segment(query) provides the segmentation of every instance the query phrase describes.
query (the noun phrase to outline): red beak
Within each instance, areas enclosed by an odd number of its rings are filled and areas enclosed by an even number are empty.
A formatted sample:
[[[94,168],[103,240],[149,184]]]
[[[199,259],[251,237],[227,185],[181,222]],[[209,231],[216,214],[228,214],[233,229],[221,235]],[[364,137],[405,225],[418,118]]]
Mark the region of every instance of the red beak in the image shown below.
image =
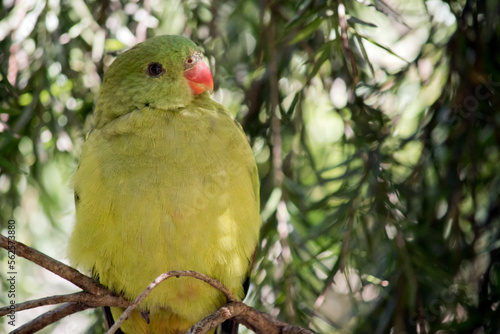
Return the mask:
[[[208,67],[204,62],[200,60],[195,66],[188,70],[184,71],[184,76],[187,80],[189,84],[194,95],[200,94],[208,90],[211,94],[213,91],[213,79],[210,71]]]

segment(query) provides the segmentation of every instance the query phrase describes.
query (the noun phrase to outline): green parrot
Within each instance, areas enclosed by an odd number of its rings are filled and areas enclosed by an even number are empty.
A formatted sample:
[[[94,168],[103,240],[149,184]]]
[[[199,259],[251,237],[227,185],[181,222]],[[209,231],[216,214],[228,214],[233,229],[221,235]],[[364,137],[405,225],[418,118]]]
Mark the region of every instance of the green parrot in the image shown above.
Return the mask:
[[[247,139],[240,126],[228,114],[226,108],[209,97],[213,87],[212,75],[198,48],[191,40],[178,36],[157,36],[139,44],[117,57],[105,74],[95,110],[94,126],[83,147],[78,168],[73,178],[76,207],[76,223],[69,242],[68,253],[72,264],[90,273],[104,285],[132,301],[161,273],[173,270],[193,270],[215,278],[223,284],[240,300],[245,297],[244,285],[249,276],[258,239],[261,222],[259,214],[259,184],[256,164]],[[206,283],[190,277],[171,278],[157,286],[120,329],[125,333],[184,333],[194,324],[227,302],[223,294]],[[116,320],[124,309],[112,308],[109,316]],[[226,330],[237,331],[230,323]]]

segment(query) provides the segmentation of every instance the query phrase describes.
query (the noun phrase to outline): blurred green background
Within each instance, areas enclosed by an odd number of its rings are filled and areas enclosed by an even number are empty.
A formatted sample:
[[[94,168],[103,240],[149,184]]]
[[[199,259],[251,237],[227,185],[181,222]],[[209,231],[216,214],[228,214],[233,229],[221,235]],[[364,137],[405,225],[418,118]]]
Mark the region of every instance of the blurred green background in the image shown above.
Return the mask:
[[[210,0],[164,1],[2,0],[0,11],[0,226],[5,236],[8,218],[16,221],[16,239],[66,263],[65,248],[75,217],[71,181],[86,132],[91,129],[93,106],[103,73],[119,52],[151,36],[178,33],[195,40],[204,50],[215,80],[214,99],[224,104],[243,126],[253,148],[261,180],[262,234],[248,303],[287,322],[304,326],[320,333],[499,333],[500,323],[500,32],[499,28],[500,6],[498,1],[387,0],[225,1]],[[19,258],[16,302],[77,290],[71,284]],[[63,319],[44,333],[103,333],[99,311],[88,311]],[[6,251],[0,252],[1,305],[7,305]],[[21,325],[47,309],[17,312],[17,323]],[[1,318],[0,332],[13,330]]]

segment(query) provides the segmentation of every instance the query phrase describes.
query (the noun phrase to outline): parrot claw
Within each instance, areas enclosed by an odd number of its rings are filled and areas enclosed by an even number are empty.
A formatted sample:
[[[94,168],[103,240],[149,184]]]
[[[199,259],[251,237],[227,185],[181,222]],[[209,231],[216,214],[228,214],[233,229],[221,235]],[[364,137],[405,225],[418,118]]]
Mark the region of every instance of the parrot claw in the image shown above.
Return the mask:
[[[143,310],[139,311],[142,317],[143,317],[147,324],[151,323],[150,322],[149,315],[150,312],[147,310]]]

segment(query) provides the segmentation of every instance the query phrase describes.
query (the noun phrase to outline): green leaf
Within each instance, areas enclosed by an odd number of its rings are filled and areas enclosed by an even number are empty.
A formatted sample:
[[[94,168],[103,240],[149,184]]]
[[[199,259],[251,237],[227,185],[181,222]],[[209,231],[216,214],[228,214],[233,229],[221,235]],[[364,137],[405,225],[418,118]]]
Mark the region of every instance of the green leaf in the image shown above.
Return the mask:
[[[0,166],[3,167],[8,170],[15,173],[21,173],[19,174],[29,175],[29,173],[21,169],[17,166],[12,163],[6,159],[4,157],[0,156]]]
[[[394,56],[402,60],[408,64],[410,63],[409,61],[398,55],[393,51],[389,48],[385,46],[366,36],[359,34],[357,31],[350,29],[351,33],[358,36],[363,39],[381,48],[389,53]]]
[[[364,58],[369,67],[370,71],[372,77],[375,77],[375,71],[372,65],[365,48],[359,35],[354,35],[357,40],[358,40],[358,44],[359,44]]]
[[[320,54],[320,55],[317,60],[316,58],[315,64],[312,70],[308,76],[309,79],[313,78],[317,73],[325,61],[326,61],[330,58],[332,50],[331,49],[332,45],[339,42],[337,40],[333,40],[326,43],[320,48],[316,54]]]
[[[355,17],[352,16],[347,19],[347,20],[350,24],[351,23],[359,24],[375,28],[378,26],[372,23],[367,22]]]
[[[300,41],[304,39],[313,33],[317,31],[319,27],[324,20],[324,18],[322,17],[318,17],[301,30],[301,32],[296,35],[289,44],[295,44]]]

